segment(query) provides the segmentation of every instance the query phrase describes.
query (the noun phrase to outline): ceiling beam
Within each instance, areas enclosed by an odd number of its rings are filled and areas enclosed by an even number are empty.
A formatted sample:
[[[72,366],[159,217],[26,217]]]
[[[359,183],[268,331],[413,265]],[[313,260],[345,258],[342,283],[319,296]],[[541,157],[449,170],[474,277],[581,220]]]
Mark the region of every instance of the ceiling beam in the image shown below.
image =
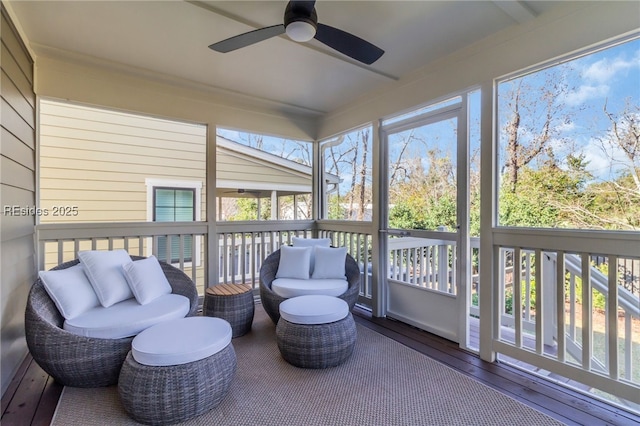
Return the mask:
[[[501,9],[517,22],[521,24],[533,19],[536,18],[536,13],[527,6],[523,1],[518,1],[509,0],[505,1],[493,1],[493,3]]]
[[[308,43],[298,43],[291,40],[285,35],[281,35],[280,38],[331,57],[358,67],[365,70],[391,80],[397,81],[400,77],[380,71],[340,54],[325,50]],[[221,9],[208,2],[193,0],[184,0],[185,2],[201,8],[218,15],[250,27],[254,29],[258,29],[263,27],[263,25],[252,21],[245,18]]]

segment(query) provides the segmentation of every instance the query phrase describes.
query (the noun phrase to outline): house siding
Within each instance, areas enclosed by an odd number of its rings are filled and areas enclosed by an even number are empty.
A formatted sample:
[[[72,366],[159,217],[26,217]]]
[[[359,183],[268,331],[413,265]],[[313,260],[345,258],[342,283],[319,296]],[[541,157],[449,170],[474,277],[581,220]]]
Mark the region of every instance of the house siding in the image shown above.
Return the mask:
[[[201,217],[205,217],[206,165],[206,126],[175,122],[70,104],[41,101],[40,141],[40,207],[50,214],[41,217],[41,223],[84,222],[118,222],[147,221],[147,187],[144,179],[153,178],[158,179],[196,181],[202,183]],[[52,213],[56,206],[77,206],[77,215],[56,215]]]
[[[68,103],[46,100],[40,100],[40,167],[39,207],[45,213],[40,216],[40,223],[103,222],[142,222],[151,220],[147,179],[187,182],[202,186],[198,218],[206,218],[206,149],[207,127],[202,125],[173,121]],[[45,246],[45,269],[55,266],[58,248],[55,244]],[[204,292],[204,269],[201,265],[196,270],[195,282],[199,284],[199,291]],[[72,259],[76,257],[74,244],[66,244],[64,250],[63,259]],[[127,241],[130,254],[139,254],[139,239]],[[90,241],[80,243],[80,251],[93,248]],[[146,256],[152,252],[146,246],[151,239],[145,239],[142,251]],[[124,241],[114,241],[113,249],[124,248]],[[106,249],[110,246],[106,243],[95,248]],[[205,253],[201,239],[200,253]]]
[[[238,156],[222,150],[218,150],[217,157],[217,178],[237,182],[247,182],[248,184],[256,182],[273,184],[273,189],[277,189],[279,185],[284,183],[289,184],[301,185],[311,187],[310,175],[292,171],[284,172],[281,167],[275,167],[269,164],[262,164],[257,162],[250,158]]]
[[[1,345],[1,386],[3,395],[27,351],[24,335],[24,313],[28,292],[36,277],[34,238],[35,215],[28,210],[24,212],[9,213],[6,209],[13,206],[29,209],[35,207],[35,95],[33,89],[33,62],[3,6],[1,6],[1,85],[0,190],[0,205],[3,210],[0,224],[1,290],[1,313],[2,317],[0,333]]]

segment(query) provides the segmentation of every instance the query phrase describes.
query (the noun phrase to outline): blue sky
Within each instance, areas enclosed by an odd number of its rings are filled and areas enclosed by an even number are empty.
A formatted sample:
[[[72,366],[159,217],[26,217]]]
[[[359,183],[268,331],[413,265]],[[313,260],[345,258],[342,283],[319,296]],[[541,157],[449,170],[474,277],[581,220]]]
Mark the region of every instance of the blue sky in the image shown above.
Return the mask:
[[[635,39],[603,50],[591,53],[565,63],[512,79],[499,85],[499,97],[521,80],[531,87],[522,103],[533,100],[553,84],[559,84],[566,88],[553,98],[556,118],[552,121],[554,137],[550,144],[560,164],[567,154],[583,154],[588,164],[587,169],[599,180],[614,179],[617,173],[629,165],[629,161],[623,156],[620,150],[601,141],[608,139],[611,125],[603,110],[605,103],[609,112],[619,115],[628,99],[637,109],[640,104],[640,39]],[[264,136],[264,150],[280,156],[284,150],[287,158],[308,161],[311,157],[311,144]],[[218,133],[234,141],[251,145],[246,134],[232,130],[218,129]],[[450,146],[450,138],[434,135],[428,138],[435,147],[442,140],[441,152],[456,153]],[[537,108],[522,114],[523,120],[538,121],[543,113],[543,109]],[[476,95],[471,113],[470,121],[477,131],[477,107],[479,103]],[[505,125],[505,112],[499,112],[499,129]],[[523,138],[534,137],[536,127],[533,123],[530,134],[524,133]],[[394,147],[390,146],[391,161],[394,160]],[[410,156],[421,155],[415,148]],[[548,82],[549,75],[555,77]],[[345,174],[344,181],[350,181]]]
[[[501,83],[498,93],[503,93],[521,82],[533,88],[522,103],[533,99],[554,83],[563,84],[567,90],[557,94],[554,100],[556,111],[556,118],[553,122],[554,139],[551,145],[559,161],[568,154],[583,154],[588,163],[587,170],[593,174],[596,180],[607,180],[614,179],[617,173],[630,165],[629,161],[622,153],[620,149],[603,142],[610,138],[611,121],[607,117],[603,109],[606,103],[607,111],[616,115],[622,112],[627,100],[636,107],[635,114],[640,113],[637,108],[640,103],[640,40],[636,39],[613,47],[589,54],[560,65],[527,75],[521,78]],[[543,112],[539,109],[531,115],[522,114],[523,122],[531,122],[539,117],[531,117]],[[503,115],[499,119],[500,130],[504,125],[507,117]],[[551,74],[556,78],[550,82],[548,78]],[[637,165],[640,159],[636,159]]]

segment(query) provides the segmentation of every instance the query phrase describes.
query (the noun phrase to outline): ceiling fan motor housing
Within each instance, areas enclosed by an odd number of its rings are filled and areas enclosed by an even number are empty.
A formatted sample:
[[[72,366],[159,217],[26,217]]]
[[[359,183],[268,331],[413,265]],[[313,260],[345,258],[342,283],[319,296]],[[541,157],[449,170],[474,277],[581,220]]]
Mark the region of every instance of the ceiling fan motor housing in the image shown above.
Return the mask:
[[[288,36],[295,41],[302,42],[311,40],[315,35],[317,28],[317,14],[314,8],[308,9],[300,6],[293,2],[289,2],[285,10],[284,19],[284,25]]]

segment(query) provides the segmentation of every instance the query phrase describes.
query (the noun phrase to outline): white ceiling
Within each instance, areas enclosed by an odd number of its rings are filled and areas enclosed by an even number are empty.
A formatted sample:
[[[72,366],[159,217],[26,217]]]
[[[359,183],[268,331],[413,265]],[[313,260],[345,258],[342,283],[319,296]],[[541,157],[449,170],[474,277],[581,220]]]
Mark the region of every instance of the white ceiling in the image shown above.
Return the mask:
[[[35,55],[64,55],[76,58],[88,55],[90,60],[147,74],[151,71],[164,79],[193,82],[228,91],[240,93],[320,113],[331,111],[381,86],[408,76],[430,62],[509,26],[527,21],[557,3],[544,1],[317,1],[318,21],[352,33],[384,49],[386,54],[371,66],[362,65],[315,41],[300,45],[282,35],[227,54],[215,52],[207,48],[210,44],[253,29],[282,23],[286,1],[175,1],[11,1],[10,6]]]

